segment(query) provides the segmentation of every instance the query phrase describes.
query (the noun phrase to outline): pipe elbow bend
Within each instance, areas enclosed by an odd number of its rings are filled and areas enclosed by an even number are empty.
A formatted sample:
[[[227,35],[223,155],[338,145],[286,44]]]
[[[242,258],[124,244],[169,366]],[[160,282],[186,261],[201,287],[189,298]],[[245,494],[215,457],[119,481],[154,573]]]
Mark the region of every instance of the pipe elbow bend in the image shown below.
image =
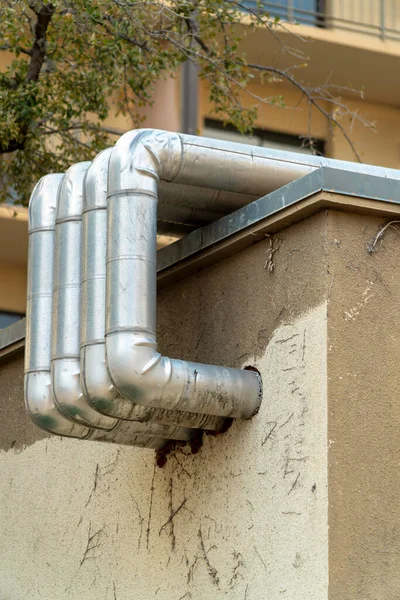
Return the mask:
[[[87,403],[82,391],[80,379],[80,366],[79,359],[70,358],[52,360],[51,373],[51,382],[52,390],[55,402],[61,412],[68,418],[83,425],[109,431],[114,428],[117,422],[115,419],[102,415],[95,410]]]
[[[183,146],[180,134],[152,129],[131,130],[121,136],[115,145],[110,156],[108,176],[108,196],[128,190],[132,188],[132,176],[137,172],[147,175],[156,180],[163,178],[172,182],[178,174],[182,163]]]
[[[105,344],[100,343],[86,346],[81,349],[81,363],[80,368],[81,388],[87,402],[92,408],[103,415],[118,418],[118,415],[113,414],[114,410],[115,400],[117,393],[110,379],[107,369],[105,358]]]
[[[63,178],[64,174],[50,174],[42,177],[36,185],[31,195],[28,208],[29,228],[30,232],[40,229],[54,229],[56,209],[56,197],[53,190],[57,190]]]
[[[141,426],[143,432],[160,434],[171,439],[189,439],[190,433],[187,428],[202,428],[212,430],[222,430],[226,425],[225,419],[221,418],[193,413],[180,412],[158,409],[136,403],[118,392],[117,388],[113,385],[107,366],[105,344],[99,343],[84,347],[81,351],[81,386],[87,401],[92,408],[105,415],[119,419],[137,422]],[[111,352],[118,364],[121,357],[117,357]]]
[[[165,439],[157,437],[150,437],[146,435],[134,435],[123,422],[118,423],[111,432],[86,427],[67,418],[58,408],[54,401],[51,388],[51,377],[49,371],[27,372],[24,379],[25,389],[25,405],[30,416],[35,425],[48,433],[59,436],[114,443],[119,444],[126,444],[155,449],[163,448],[166,443]]]
[[[176,402],[168,402],[164,392],[165,386],[171,381],[171,367],[170,360],[162,356],[157,350],[157,345],[152,334],[142,334],[129,331],[122,331],[110,334],[106,338],[107,364],[111,379],[118,392],[137,404],[159,408],[161,403],[164,409],[176,409]],[[182,376],[182,386],[185,380]],[[177,391],[178,400],[180,395]]]
[[[47,371],[27,372],[24,378],[24,395],[25,405],[32,420],[36,426],[49,433],[62,436],[85,439],[90,433],[90,429],[82,425],[73,422],[61,413],[55,404],[51,388],[51,381],[50,372]]]
[[[106,336],[108,370],[115,386],[122,395],[141,405],[170,410],[179,410],[223,417],[249,419],[259,410],[262,394],[262,383],[258,373],[246,370],[194,363],[163,357],[157,350],[157,346],[153,335],[123,330]]]
[[[136,404],[119,393],[112,381],[107,367],[106,356],[106,348],[105,343],[99,343],[86,346],[81,351],[81,387],[88,403],[93,409],[104,415],[118,419],[136,421],[144,424],[149,423],[154,420],[154,412],[151,408],[147,408]]]
[[[83,367],[81,371],[82,389],[89,405],[94,409],[107,416],[119,419],[115,431],[123,431],[130,434],[134,439],[137,435],[148,436],[155,438],[164,438],[164,445],[167,439],[173,439],[185,441],[190,440],[193,434],[192,430],[174,423],[163,422],[161,414],[161,422],[157,422],[157,415],[153,409],[138,405],[119,394],[117,390],[112,383],[106,365],[104,344],[94,344],[84,348],[83,361]]]

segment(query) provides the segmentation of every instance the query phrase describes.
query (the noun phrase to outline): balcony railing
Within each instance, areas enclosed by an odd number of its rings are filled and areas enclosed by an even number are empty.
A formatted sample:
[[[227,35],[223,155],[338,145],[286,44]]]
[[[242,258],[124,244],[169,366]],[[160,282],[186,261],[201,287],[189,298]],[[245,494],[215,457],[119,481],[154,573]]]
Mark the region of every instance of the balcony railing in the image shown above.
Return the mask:
[[[278,17],[283,21],[346,31],[374,36],[383,39],[400,40],[400,0],[276,0],[272,2],[262,1],[262,6],[272,16]],[[247,5],[256,6],[255,0],[250,0]]]

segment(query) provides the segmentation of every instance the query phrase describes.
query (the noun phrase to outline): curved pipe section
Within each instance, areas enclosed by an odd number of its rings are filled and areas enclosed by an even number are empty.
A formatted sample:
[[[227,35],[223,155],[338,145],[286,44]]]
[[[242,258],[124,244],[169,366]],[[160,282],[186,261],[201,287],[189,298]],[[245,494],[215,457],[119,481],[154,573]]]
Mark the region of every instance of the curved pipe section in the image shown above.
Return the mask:
[[[106,263],[107,217],[107,182],[108,164],[112,148],[103,151],[94,159],[86,173],[84,185],[82,220],[82,268],[81,291],[81,385],[88,404],[95,410],[110,417],[137,421],[137,427],[146,432],[159,433],[175,439],[181,439],[189,434],[182,427],[198,428],[215,430],[222,429],[225,423],[222,418],[200,414],[149,408],[141,406],[122,396],[113,385],[107,370],[105,342]]]
[[[80,324],[80,297],[83,182],[90,163],[78,163],[68,170],[59,188],[56,216],[55,235],[55,257],[54,264],[53,329],[51,374],[53,394],[57,405],[67,417],[85,426],[116,432],[123,429],[126,435],[145,435],[163,437],[170,439],[189,440],[191,435],[190,431],[177,426],[135,423],[118,423],[118,420],[97,412],[88,403],[81,387],[79,346]],[[91,247],[96,258],[96,244]]]
[[[158,221],[159,233],[181,236],[203,225],[206,219],[210,222],[219,218],[218,212],[229,213],[321,167],[328,167],[399,180],[400,175],[398,170],[285,151],[180,134],[182,146],[182,163],[179,173],[173,181],[159,181],[159,195],[160,199]],[[199,206],[203,206],[200,213],[183,210]],[[168,206],[172,204],[177,208],[171,211]]]
[[[30,198],[28,216],[29,248],[28,261],[27,302],[27,326],[25,348],[24,394],[26,407],[35,424],[49,433],[66,436],[84,438],[89,435],[89,429],[67,419],[56,407],[51,389],[50,368],[52,300],[54,237],[55,216],[57,192],[63,177],[60,173],[43,177],[34,188]]]
[[[186,164],[191,162],[191,157],[185,154],[184,136],[158,131],[144,131],[125,134],[117,143],[110,157],[108,187],[108,230],[106,332],[107,363],[111,379],[120,393],[134,402],[148,407],[187,411],[232,418],[251,418],[259,409],[262,391],[260,376],[256,372],[195,363],[163,357],[157,350],[156,335],[156,248],[158,181],[181,181],[188,185],[211,180],[213,186],[222,175],[213,175],[202,159],[200,168],[194,163],[192,177],[188,176]],[[234,186],[229,177],[234,177],[235,166],[220,184],[230,192]],[[214,153],[213,172],[221,173],[220,153]],[[240,178],[246,170],[247,164],[238,169]],[[196,180],[199,168],[203,175]]]
[[[116,425],[116,420],[101,415],[88,406],[83,396],[80,385],[79,344],[80,270],[82,202],[83,179],[90,162],[83,162],[74,165],[67,171],[59,189],[56,215],[53,302],[53,328],[51,366],[52,387],[55,401],[61,411],[68,417],[86,426],[110,430]]]
[[[63,176],[58,174],[44,176],[35,187],[30,198],[28,226],[29,236],[28,278],[27,289],[27,328],[25,350],[24,396],[26,407],[34,423],[46,432],[57,435],[82,439],[132,444],[152,448],[162,448],[166,440],[139,435],[134,436],[123,427],[115,427],[111,434],[92,429],[68,419],[59,409],[55,403],[52,391],[50,371],[52,326],[51,319],[53,304],[52,292],[53,284],[54,236],[57,195]]]

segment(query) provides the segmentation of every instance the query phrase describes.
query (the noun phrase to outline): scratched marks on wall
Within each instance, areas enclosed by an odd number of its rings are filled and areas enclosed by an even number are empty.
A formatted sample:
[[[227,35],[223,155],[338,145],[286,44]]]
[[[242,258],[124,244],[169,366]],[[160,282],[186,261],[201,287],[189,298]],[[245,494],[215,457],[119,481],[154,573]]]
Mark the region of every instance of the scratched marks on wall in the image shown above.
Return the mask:
[[[274,414],[274,419],[265,422],[265,430],[261,437],[261,446],[268,448],[279,446],[279,450],[282,454],[280,467],[287,491],[288,496],[297,488],[302,486],[301,477],[304,465],[310,457],[305,451],[304,444],[309,398],[307,392],[307,387],[303,381],[307,376],[307,328],[305,327],[300,330],[294,324],[288,323],[279,328],[279,334],[272,337],[270,344],[270,372],[279,373],[280,385],[275,399],[282,402],[272,402],[270,414]],[[268,473],[268,468],[258,473],[263,475]]]

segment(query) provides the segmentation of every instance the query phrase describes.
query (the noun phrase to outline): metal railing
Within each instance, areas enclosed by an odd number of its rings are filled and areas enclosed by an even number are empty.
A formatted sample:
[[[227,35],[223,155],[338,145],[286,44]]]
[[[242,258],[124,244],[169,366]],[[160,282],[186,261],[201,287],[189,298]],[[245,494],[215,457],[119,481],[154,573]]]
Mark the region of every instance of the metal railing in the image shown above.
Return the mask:
[[[400,40],[400,0],[275,0],[274,2],[262,1],[262,6],[271,16],[275,16],[286,22],[303,24],[331,29],[337,29],[356,33],[369,35],[383,39],[394,40]],[[248,5],[253,7],[257,4],[251,0]]]

